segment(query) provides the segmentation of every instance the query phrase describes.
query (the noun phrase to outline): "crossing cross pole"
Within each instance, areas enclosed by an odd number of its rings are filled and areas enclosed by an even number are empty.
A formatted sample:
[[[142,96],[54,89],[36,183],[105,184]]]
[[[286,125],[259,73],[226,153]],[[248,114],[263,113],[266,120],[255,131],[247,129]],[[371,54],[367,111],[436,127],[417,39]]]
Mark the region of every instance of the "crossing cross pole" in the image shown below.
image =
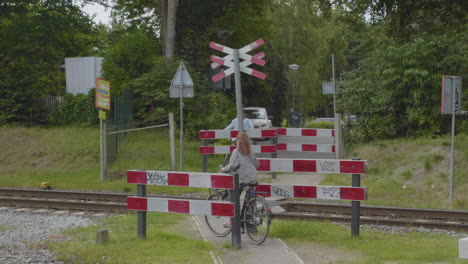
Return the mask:
[[[211,78],[214,83],[234,73],[235,78],[236,106],[238,126],[239,134],[244,130],[243,124],[242,101],[242,97],[240,71],[261,79],[266,79],[266,74],[247,67],[248,66],[253,63],[262,66],[266,65],[264,59],[265,53],[261,52],[253,56],[246,54],[254,49],[263,45],[265,40],[259,39],[239,49],[233,49],[214,42],[210,42],[209,47],[211,48],[229,54],[223,58],[212,55],[210,58],[214,63],[210,66],[215,69],[221,65],[229,67],[226,70],[215,75]],[[232,235],[232,245],[236,248],[241,248],[240,219],[239,182],[238,175],[235,175],[235,189],[231,191],[231,197],[235,205],[235,216],[231,219]],[[240,62],[240,58],[245,61]]]

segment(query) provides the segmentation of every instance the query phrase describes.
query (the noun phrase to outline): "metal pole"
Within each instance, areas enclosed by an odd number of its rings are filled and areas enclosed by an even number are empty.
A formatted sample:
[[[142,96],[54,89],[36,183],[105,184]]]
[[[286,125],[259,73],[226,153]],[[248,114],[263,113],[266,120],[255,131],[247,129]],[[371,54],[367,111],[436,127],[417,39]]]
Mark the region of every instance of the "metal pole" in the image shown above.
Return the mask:
[[[104,150],[103,143],[104,145],[103,125],[103,121],[104,120],[100,119],[100,180],[101,184],[104,183],[104,176],[105,172],[104,167],[104,153],[103,148]]]
[[[297,71],[293,70],[293,98],[292,107],[294,112],[296,111],[295,108],[295,72]]]
[[[335,71],[334,58],[334,54],[332,54],[332,80],[334,93],[333,94],[333,98],[334,108],[333,106],[334,112],[334,116],[336,113],[336,93],[335,76]],[[336,123],[336,120],[335,121]]]
[[[184,142],[183,121],[183,96],[182,92],[183,87],[181,85],[180,92],[180,171],[183,171],[184,169]]]
[[[278,136],[271,139],[272,144],[276,146],[276,152],[275,152],[271,154],[271,158],[277,158],[277,152]],[[276,179],[277,173],[275,172],[271,172],[272,179]]]
[[[138,235],[138,237],[144,239],[146,238],[147,223],[146,218],[146,211],[138,211],[137,214],[137,225],[138,231],[137,229]],[[138,184],[137,187],[137,197],[146,197],[146,185]]]
[[[452,119],[451,130],[452,128],[451,135],[451,149],[450,170],[450,181],[449,186],[450,184],[449,199],[449,204],[451,205],[453,204],[454,196],[454,170],[455,148],[455,105],[456,95],[455,78],[451,77],[452,91],[452,103],[453,101],[452,110]]]
[[[202,172],[207,172],[208,160],[208,156],[207,154],[203,154],[202,157]],[[206,146],[208,145],[208,141],[207,139],[203,139],[202,142],[202,146]]]
[[[233,50],[234,62],[235,86],[236,96],[236,104],[237,114],[238,128],[240,134],[244,129],[243,124],[242,101],[242,97],[241,82],[240,76],[239,57],[239,52],[238,48]]]
[[[171,167],[172,171],[176,171],[177,170],[176,166],[176,162],[175,143],[175,135],[174,130],[175,132],[174,125],[174,115],[173,113],[169,113],[169,131],[170,147],[171,163]]]
[[[352,212],[351,231],[351,235],[354,237],[359,236],[360,230],[360,201],[352,201]],[[352,174],[352,186],[355,187],[360,187],[360,174]],[[353,158],[353,160],[361,160],[358,158]]]
[[[333,94],[333,107],[335,122],[334,121],[335,137],[335,158],[340,160],[341,156],[341,124],[340,126],[341,115],[337,114],[336,111],[336,92],[335,71],[334,58],[334,54],[332,54],[332,72]]]
[[[240,249],[241,247],[241,236],[240,209],[240,200],[239,195],[240,197],[239,188],[239,178],[238,174],[234,174],[234,189],[230,191],[230,201],[235,204],[234,205],[234,212],[235,216],[231,218],[232,235],[231,239],[232,243],[232,247],[236,249]]]
[[[107,122],[105,121],[103,121],[103,174],[102,183],[104,182],[107,177],[108,156],[107,153]]]

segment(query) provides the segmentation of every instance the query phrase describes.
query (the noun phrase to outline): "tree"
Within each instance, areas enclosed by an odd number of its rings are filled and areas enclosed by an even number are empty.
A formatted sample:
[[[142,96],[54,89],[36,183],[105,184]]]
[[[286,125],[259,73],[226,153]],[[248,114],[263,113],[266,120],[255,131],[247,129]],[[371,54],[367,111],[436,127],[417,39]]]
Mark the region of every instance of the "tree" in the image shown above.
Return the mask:
[[[73,5],[72,1],[31,0],[29,1],[2,1],[1,5],[0,30],[0,106],[2,110],[0,114],[0,123],[32,121],[34,110],[34,100],[46,95],[63,95],[65,91],[64,72],[60,67],[64,62],[65,57],[85,55],[92,55],[98,38],[97,31],[89,17],[82,13],[78,6]]]

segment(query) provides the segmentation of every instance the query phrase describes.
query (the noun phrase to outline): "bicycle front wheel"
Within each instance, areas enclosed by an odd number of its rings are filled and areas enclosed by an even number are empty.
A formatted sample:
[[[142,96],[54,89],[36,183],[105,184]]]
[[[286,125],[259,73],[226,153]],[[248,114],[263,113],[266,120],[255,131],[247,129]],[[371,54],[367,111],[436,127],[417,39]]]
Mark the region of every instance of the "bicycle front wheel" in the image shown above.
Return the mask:
[[[205,215],[205,221],[208,227],[216,236],[220,237],[224,237],[228,235],[231,231],[231,226],[230,217],[220,216]],[[209,200],[220,201],[227,201],[227,198],[223,199],[222,195],[217,194],[213,194],[208,198]]]
[[[271,210],[268,204],[264,198],[260,196],[256,195],[250,199],[248,207],[245,215],[244,216],[244,227],[248,235],[252,241],[256,244],[260,244],[264,242],[268,235],[271,222]]]

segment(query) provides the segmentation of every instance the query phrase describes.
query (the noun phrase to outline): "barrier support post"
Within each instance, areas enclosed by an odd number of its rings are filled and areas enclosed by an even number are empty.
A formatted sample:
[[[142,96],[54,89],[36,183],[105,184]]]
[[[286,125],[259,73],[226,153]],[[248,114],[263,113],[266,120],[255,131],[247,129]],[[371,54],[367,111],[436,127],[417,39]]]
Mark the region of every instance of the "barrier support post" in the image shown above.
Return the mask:
[[[206,154],[202,154],[202,172],[207,172],[208,160],[208,155]],[[206,146],[208,145],[208,141],[207,139],[203,139],[202,142],[202,146]]]
[[[351,234],[354,238],[355,237],[359,236],[360,230],[360,201],[352,201],[352,213],[351,230]],[[359,187],[361,186],[360,181],[361,179],[360,174],[352,174],[352,187]],[[358,158],[353,158],[353,160],[361,160]]]
[[[146,236],[147,225],[146,220],[146,211],[139,211],[137,212],[138,232],[138,237],[145,240]],[[146,197],[146,185],[138,184],[137,187],[137,196],[140,197]]]
[[[236,249],[240,249],[241,247],[241,233],[240,212],[240,203],[239,182],[239,176],[238,174],[234,174],[234,186],[235,188],[229,191],[230,193],[230,201],[235,204],[234,205],[234,217],[231,218],[232,238],[231,237],[232,243],[232,247]]]
[[[277,154],[278,148],[277,149],[278,138],[276,137],[275,137],[271,138],[271,140],[272,144],[276,146],[276,152],[275,152],[271,154],[271,158],[277,158]],[[276,172],[271,172],[272,179],[276,179],[276,174],[277,176]]]

